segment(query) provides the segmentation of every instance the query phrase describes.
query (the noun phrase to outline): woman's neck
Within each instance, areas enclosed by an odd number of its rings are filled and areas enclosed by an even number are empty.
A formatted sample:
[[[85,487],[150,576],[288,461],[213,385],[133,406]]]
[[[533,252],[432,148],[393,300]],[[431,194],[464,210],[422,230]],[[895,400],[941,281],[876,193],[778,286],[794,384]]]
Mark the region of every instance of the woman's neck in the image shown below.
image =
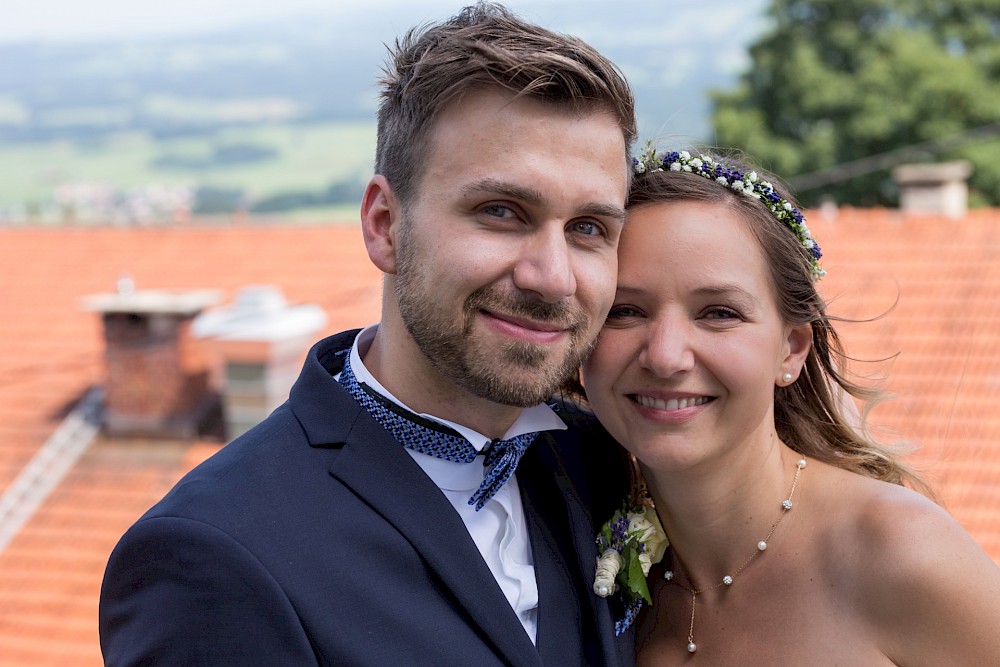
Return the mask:
[[[783,513],[782,502],[787,499],[796,471],[796,463],[801,457],[773,436],[773,446],[757,453],[724,462],[708,462],[695,468],[670,472],[643,470],[674,555],[693,588],[705,587],[738,569],[747,559]]]

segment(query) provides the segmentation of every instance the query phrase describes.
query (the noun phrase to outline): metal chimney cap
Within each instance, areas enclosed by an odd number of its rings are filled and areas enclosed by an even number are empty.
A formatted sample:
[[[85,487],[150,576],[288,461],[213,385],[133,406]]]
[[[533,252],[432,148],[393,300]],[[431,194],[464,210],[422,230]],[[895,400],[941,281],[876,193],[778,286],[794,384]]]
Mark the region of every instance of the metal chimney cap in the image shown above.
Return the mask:
[[[156,314],[194,315],[208,307],[215,305],[221,301],[223,295],[217,290],[172,291],[164,290],[140,290],[138,291],[95,294],[82,298],[82,306],[84,310],[103,313]]]
[[[244,341],[276,341],[315,333],[324,327],[327,321],[326,313],[320,306],[313,304],[290,305],[286,301],[280,289],[269,285],[253,285],[239,289],[233,304],[200,314],[192,323],[192,332],[196,337]]]
[[[973,168],[970,162],[962,160],[948,162],[908,164],[900,165],[892,169],[891,174],[893,179],[901,185],[935,184],[960,181],[965,181],[972,174]]]

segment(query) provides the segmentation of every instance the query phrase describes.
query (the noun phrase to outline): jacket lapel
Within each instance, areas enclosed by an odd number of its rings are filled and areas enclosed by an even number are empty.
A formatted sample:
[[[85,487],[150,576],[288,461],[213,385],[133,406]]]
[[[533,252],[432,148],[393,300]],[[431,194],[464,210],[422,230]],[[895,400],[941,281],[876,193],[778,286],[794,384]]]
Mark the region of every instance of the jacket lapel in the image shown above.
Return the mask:
[[[332,475],[349,487],[410,542],[455,598],[460,606],[496,647],[497,651],[516,665],[541,665],[539,655],[507,601],[457,513],[444,496],[403,449],[364,413],[358,421],[372,421],[358,430],[367,436],[349,438],[331,471]]]
[[[544,664],[588,664],[584,637],[590,637],[591,642],[596,630],[580,589],[580,578],[575,557],[572,552],[572,539],[562,497],[549,471],[539,464],[536,450],[546,446],[540,442],[534,442],[518,466],[517,476],[529,531],[539,599],[537,636],[536,641],[538,651]]]
[[[593,481],[592,475],[585,473],[580,452],[573,452],[573,463],[582,465],[575,466],[572,475],[566,467],[571,464],[560,454],[560,448],[579,448],[584,445],[571,432],[554,436],[545,434],[532,445],[540,465],[547,469],[562,501],[568,522],[575,566],[579,568],[585,589],[580,595],[581,612],[596,620],[596,627],[603,663],[609,665],[634,664],[632,637],[627,634],[620,638],[615,636],[614,623],[609,606],[606,601],[593,593],[592,586],[596,563],[597,551],[595,540],[596,530],[590,511],[595,489],[584,488],[588,481]],[[585,629],[593,627],[589,624],[584,624]]]
[[[320,343],[311,351],[301,378],[292,391],[292,405],[313,446],[343,446],[330,470],[331,475],[349,488],[407,539],[456,600],[456,606],[467,613],[471,624],[478,626],[485,640],[512,664],[538,666],[542,664],[538,653],[500,589],[458,514],[441,492],[397,442],[346,393],[333,376],[343,365],[344,341],[334,341],[334,345]]]

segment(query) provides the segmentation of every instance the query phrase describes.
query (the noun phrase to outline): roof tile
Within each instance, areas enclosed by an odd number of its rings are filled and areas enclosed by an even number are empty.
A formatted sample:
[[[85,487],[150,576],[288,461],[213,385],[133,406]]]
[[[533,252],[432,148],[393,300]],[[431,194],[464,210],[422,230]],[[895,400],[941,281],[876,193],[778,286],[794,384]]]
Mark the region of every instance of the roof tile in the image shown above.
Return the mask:
[[[873,410],[873,418],[898,438],[921,445],[910,461],[923,469],[945,503],[994,559],[1000,563],[1000,414],[992,408],[1000,397],[1000,235],[1000,210],[974,211],[964,220],[908,219],[894,211],[843,209],[832,219],[812,212],[810,224],[825,251],[824,265],[830,273],[820,285],[834,315],[872,321],[840,325],[849,354],[856,358],[889,360],[854,366],[860,373],[888,376],[883,387],[897,396]],[[262,283],[279,285],[290,302],[312,302],[324,307],[330,319],[326,334],[378,320],[381,276],[369,262],[356,226],[237,226],[157,228],[0,228],[0,446],[0,489],[1,493],[89,387],[102,381],[102,332],[97,316],[79,308],[83,295],[111,291],[121,274],[130,274],[139,289],[220,289],[230,297],[243,285]],[[188,470],[220,447],[216,442],[139,441],[126,443],[99,438],[0,556],[0,665],[101,665],[97,636],[97,603],[105,561],[121,533]]]

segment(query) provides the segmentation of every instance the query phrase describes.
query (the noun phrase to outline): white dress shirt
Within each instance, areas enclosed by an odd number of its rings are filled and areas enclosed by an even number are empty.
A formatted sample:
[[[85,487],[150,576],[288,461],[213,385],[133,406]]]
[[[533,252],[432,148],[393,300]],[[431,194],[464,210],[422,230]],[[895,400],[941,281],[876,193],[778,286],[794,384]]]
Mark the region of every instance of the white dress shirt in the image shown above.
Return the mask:
[[[472,463],[455,463],[406,448],[407,452],[442,492],[458,513],[504,594],[531,640],[536,642],[538,592],[526,521],[516,476],[512,476],[480,511],[467,503],[483,481],[485,455],[479,455]],[[548,406],[541,404],[523,410],[502,438],[507,439],[527,432],[566,429],[566,425]],[[377,324],[365,328],[356,338],[351,351],[350,363],[357,380],[406,409],[412,411],[383,387],[364,366],[361,356],[367,353],[377,329]],[[426,413],[418,413],[423,417],[448,426],[463,435],[479,453],[490,443],[490,438],[469,428]]]

